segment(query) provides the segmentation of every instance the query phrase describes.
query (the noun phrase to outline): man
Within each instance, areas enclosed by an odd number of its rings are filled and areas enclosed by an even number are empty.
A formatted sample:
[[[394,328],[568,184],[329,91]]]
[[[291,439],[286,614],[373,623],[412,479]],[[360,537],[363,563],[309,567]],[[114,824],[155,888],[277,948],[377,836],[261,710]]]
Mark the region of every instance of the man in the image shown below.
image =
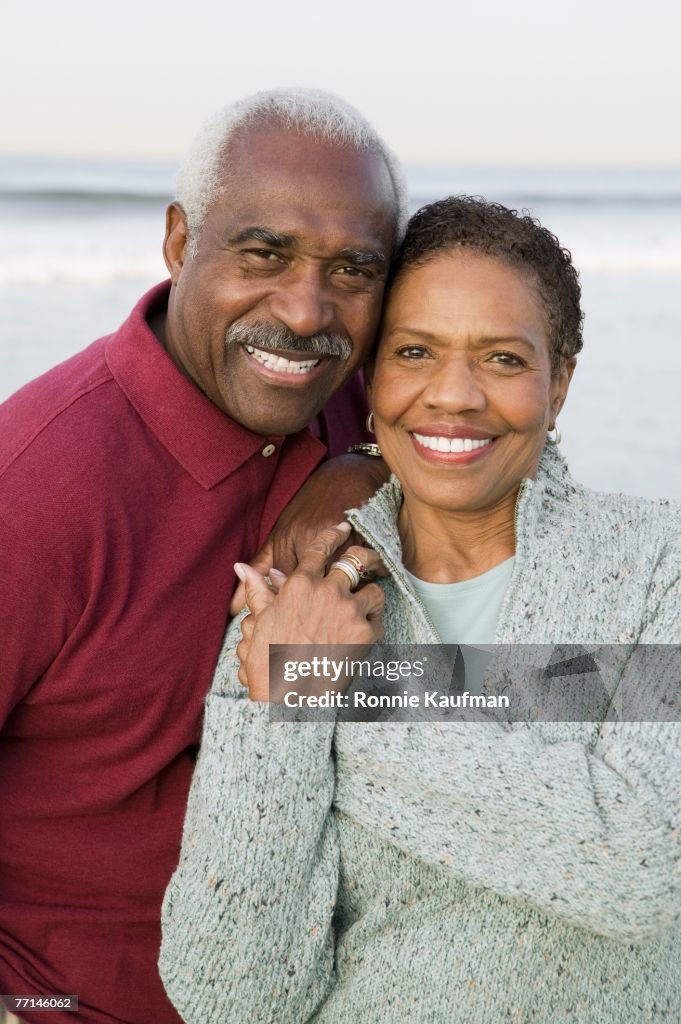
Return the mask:
[[[235,562],[253,555],[281,511],[320,461],[360,437],[363,400],[355,373],[366,357],[376,328],[388,262],[406,216],[404,182],[390,152],[356,110],[328,95],[295,91],[254,96],[222,112],[204,128],[178,179],[178,199],[168,209],[164,253],[171,280],[145,295],[121,328],[19,392],[0,409],[0,631],[2,635],[0,773],[4,787],[0,827],[0,993],[80,996],[80,1011],[52,1014],[52,1022],[175,1024],[178,1019],[163,991],[157,971],[160,900],[175,863],[205,695],[227,618]],[[327,480],[307,501],[327,523],[373,489],[368,481],[329,500]],[[25,1022],[43,1020],[42,1013],[23,1008]]]

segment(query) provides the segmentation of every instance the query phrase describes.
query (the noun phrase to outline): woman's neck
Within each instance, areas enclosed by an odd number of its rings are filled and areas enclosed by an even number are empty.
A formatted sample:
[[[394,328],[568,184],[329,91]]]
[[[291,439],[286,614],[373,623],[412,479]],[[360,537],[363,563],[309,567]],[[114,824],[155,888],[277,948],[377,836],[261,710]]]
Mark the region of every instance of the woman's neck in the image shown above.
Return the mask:
[[[458,582],[476,577],[486,572],[515,554],[515,529],[514,518],[517,495],[516,490],[496,506],[486,510],[471,512],[451,512],[426,506],[412,500],[405,494],[398,522],[405,567],[414,575],[426,581],[440,583]]]

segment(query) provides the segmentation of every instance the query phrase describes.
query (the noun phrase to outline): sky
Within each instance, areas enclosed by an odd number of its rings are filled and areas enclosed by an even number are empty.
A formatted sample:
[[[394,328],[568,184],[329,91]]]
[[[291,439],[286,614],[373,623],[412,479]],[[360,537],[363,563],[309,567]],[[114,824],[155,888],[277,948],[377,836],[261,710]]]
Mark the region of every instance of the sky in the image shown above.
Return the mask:
[[[335,4],[312,0],[258,0],[218,4],[211,0],[119,0],[113,5],[87,0],[4,0],[0,49],[0,153],[175,159],[184,152],[200,122],[220,105],[259,89],[288,84],[329,88],[361,107],[404,161],[413,164],[583,165],[681,166],[678,124],[681,93],[681,4],[676,0],[576,0],[560,4],[546,0],[469,0],[465,5],[449,0],[348,0]]]

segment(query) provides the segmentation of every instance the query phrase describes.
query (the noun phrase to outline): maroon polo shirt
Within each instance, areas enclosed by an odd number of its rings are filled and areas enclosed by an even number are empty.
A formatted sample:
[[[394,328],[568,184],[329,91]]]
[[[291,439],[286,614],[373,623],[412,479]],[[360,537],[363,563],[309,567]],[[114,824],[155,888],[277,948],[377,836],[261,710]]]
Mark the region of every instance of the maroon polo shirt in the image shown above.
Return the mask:
[[[256,436],[228,419],[180,373],[150,330],[145,318],[167,300],[168,283],[146,294],[121,328],[21,390],[0,408],[0,994],[78,994],[80,1013],[49,1013],[50,1024],[86,1023],[175,1024],[180,1020],[166,998],[157,971],[160,903],[176,861],[202,706],[220,646],[234,582],[233,562],[251,557],[283,507],[327,452],[307,430],[286,438]],[[317,429],[333,452],[363,437],[364,398],[356,379],[331,402]],[[45,1014],[24,1011],[27,1022],[45,1021]]]

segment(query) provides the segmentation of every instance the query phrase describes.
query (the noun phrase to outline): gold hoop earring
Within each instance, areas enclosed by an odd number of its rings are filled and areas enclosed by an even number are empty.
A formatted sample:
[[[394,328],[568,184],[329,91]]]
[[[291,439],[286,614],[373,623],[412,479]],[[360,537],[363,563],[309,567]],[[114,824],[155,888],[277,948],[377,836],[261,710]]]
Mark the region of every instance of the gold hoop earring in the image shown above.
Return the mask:
[[[373,433],[375,432],[374,414],[373,410],[369,412],[366,418],[366,428],[368,432]]]
[[[550,436],[551,431],[547,432],[546,443],[553,446],[557,446],[561,442],[562,436],[561,432],[556,424],[550,429],[556,432],[554,437]]]

